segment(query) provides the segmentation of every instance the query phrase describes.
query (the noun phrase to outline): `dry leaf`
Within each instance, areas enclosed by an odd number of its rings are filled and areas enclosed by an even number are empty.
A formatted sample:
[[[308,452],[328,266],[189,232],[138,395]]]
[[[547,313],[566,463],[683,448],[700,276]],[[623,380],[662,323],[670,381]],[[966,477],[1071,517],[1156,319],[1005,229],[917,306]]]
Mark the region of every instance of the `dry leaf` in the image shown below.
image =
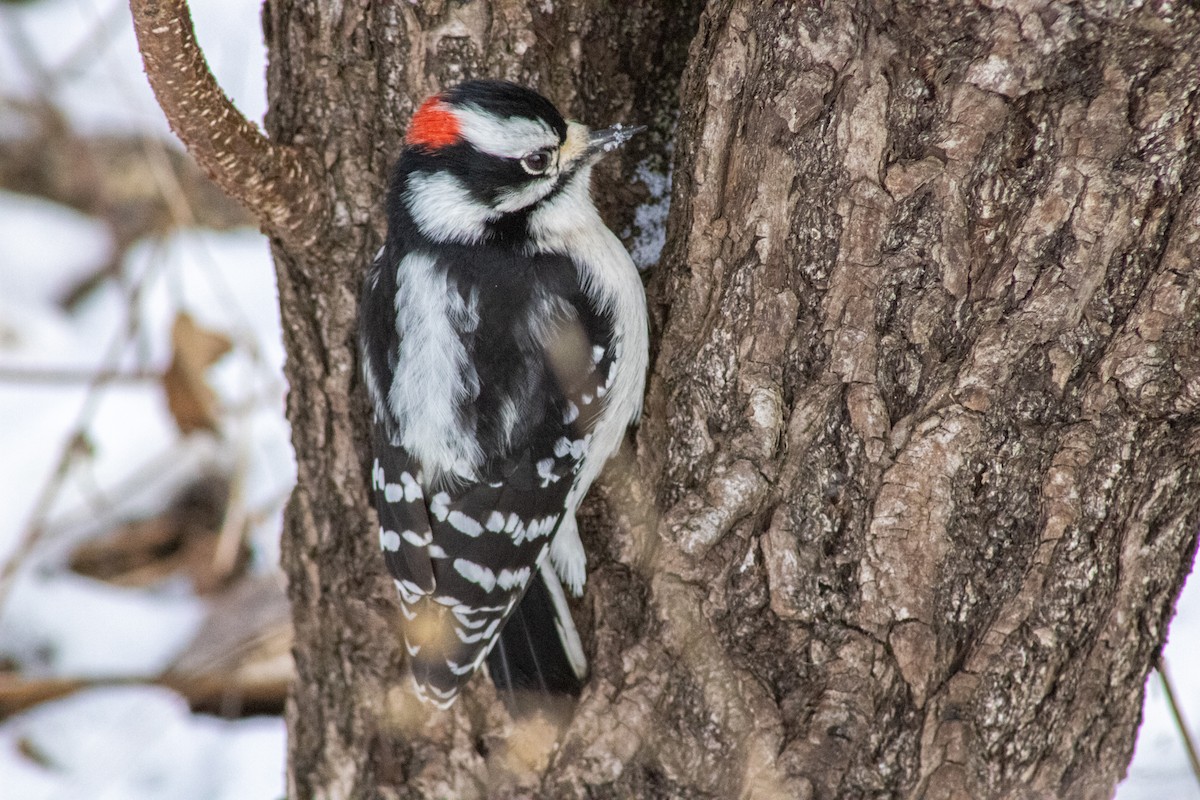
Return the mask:
[[[229,497],[229,482],[224,476],[208,475],[183,488],[174,498],[167,509],[153,517],[125,522],[110,533],[83,543],[71,554],[69,565],[74,572],[122,586],[137,587],[153,585],[172,575],[181,573],[190,578],[197,593],[204,594],[225,586],[242,574],[249,562],[249,551],[243,540],[232,564],[225,570],[217,570],[215,556]]]
[[[163,683],[184,692],[194,710],[234,712],[280,713],[294,675],[291,653],[293,642],[290,605],[286,596],[284,577],[276,573],[243,579],[210,602],[206,620],[192,641],[162,676]]]
[[[177,315],[172,328],[173,359],[162,379],[169,409],[180,431],[185,435],[197,430],[215,431],[217,427],[217,402],[215,394],[206,382],[205,375],[208,368],[231,349],[232,344],[228,337],[201,327],[187,314],[182,312]]]

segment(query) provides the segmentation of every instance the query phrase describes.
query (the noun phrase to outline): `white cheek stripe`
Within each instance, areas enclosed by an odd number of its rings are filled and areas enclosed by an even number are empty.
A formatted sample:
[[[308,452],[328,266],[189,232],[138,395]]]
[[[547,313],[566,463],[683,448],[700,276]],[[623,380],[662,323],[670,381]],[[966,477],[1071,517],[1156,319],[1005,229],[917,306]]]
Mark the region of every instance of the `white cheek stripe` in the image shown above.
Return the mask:
[[[552,192],[555,187],[557,172],[551,172],[545,177],[533,180],[526,185],[518,189],[510,189],[499,193],[497,197],[496,210],[503,213],[512,213],[528,207],[540,201]]]
[[[421,232],[437,243],[454,242],[465,244],[475,244],[483,240],[487,232],[487,224],[500,214],[475,200],[458,178],[448,172],[426,173],[418,172],[409,176],[404,198],[405,205]]]

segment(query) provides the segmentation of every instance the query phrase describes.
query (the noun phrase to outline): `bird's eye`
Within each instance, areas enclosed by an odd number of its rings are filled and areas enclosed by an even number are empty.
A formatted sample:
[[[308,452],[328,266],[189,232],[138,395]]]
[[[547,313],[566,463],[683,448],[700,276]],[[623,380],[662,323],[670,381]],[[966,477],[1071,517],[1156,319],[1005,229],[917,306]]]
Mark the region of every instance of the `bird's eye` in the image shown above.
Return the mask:
[[[552,157],[550,151],[546,150],[541,150],[525,155],[521,160],[521,164],[527,173],[534,175],[540,175],[546,172],[551,165]]]

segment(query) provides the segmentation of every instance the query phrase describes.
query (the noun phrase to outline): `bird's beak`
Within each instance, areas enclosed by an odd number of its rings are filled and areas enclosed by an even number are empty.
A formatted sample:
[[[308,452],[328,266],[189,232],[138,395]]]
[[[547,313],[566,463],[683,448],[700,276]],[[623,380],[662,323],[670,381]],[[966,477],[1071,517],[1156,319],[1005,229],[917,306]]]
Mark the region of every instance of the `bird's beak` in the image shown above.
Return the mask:
[[[618,123],[611,127],[590,132],[588,144],[588,155],[595,157],[612,151],[623,145],[635,135],[646,130],[646,126],[625,126]]]

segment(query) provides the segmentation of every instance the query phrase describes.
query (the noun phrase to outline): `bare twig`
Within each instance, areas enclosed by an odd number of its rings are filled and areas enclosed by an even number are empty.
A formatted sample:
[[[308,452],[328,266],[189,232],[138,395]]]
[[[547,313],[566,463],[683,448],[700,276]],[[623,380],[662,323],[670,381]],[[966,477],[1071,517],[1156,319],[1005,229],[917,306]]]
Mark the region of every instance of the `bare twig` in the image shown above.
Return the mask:
[[[180,462],[179,448],[173,443],[160,452],[148,459],[134,470],[107,488],[107,494],[114,497],[129,497],[138,492],[145,492],[148,486],[153,487]],[[96,513],[86,508],[72,508],[58,518],[42,523],[46,535],[53,537],[95,521]]]
[[[98,60],[123,28],[126,19],[119,3],[113,3],[106,9],[93,8],[92,11],[96,14],[90,34],[79,41],[70,52],[53,66],[50,76],[57,83],[85,72]]]
[[[161,381],[163,376],[160,371],[94,371],[69,369],[35,368],[1,366],[0,371],[0,382],[28,384],[64,384],[68,385],[89,384],[98,381],[110,384],[117,383],[140,383]]]
[[[1200,760],[1195,743],[1178,704],[1172,683],[1170,679],[1164,659],[1160,654],[1155,661],[1155,667],[1158,673],[1175,722],[1188,755],[1190,765],[1198,783],[1200,783]]]
[[[135,310],[142,292],[149,282],[150,272],[157,268],[157,261],[152,261],[149,271],[131,284],[124,305],[127,311],[125,322],[114,336],[102,361],[105,366],[88,385],[86,398],[71,427],[66,443],[61,449],[58,460],[34,504],[30,521],[16,549],[0,569],[0,608],[5,603],[20,567],[34,550],[46,530],[45,518],[58,494],[60,486],[67,476],[76,455],[87,440],[87,431],[99,405],[103,389],[111,382],[108,378],[116,372],[113,368],[131,339],[136,335],[140,322]]]
[[[170,689],[183,696],[194,709],[212,712],[222,710],[227,717],[257,714],[280,714],[292,677],[290,671],[283,666],[267,665],[266,669],[249,670],[244,674],[236,671],[207,674],[187,675],[169,673],[161,676],[119,676],[88,678],[33,678],[7,673],[0,673],[0,720],[43,703],[65,697],[81,690],[131,686],[159,686]],[[230,698],[236,699],[237,707],[230,713]]]
[[[219,576],[231,575],[235,567],[247,532],[248,510],[246,503],[246,477],[248,465],[248,435],[241,440],[233,473],[230,479],[230,492],[226,506],[217,545],[213,553],[212,574]]]
[[[59,110],[46,102],[0,97],[0,113],[13,123],[15,133],[0,140],[0,188],[44,198],[103,219],[112,231],[119,252],[140,239],[187,223],[223,231],[252,223],[249,215],[208,180],[184,152],[157,139],[136,134],[78,134]],[[190,214],[183,214],[170,192],[184,194]]]
[[[217,84],[196,41],[186,0],[129,0],[136,32],[148,80],[171,126],[200,165],[226,193],[246,206],[269,234],[299,245],[309,245],[319,236],[328,215],[316,174],[300,150],[271,142],[237,110]]]

